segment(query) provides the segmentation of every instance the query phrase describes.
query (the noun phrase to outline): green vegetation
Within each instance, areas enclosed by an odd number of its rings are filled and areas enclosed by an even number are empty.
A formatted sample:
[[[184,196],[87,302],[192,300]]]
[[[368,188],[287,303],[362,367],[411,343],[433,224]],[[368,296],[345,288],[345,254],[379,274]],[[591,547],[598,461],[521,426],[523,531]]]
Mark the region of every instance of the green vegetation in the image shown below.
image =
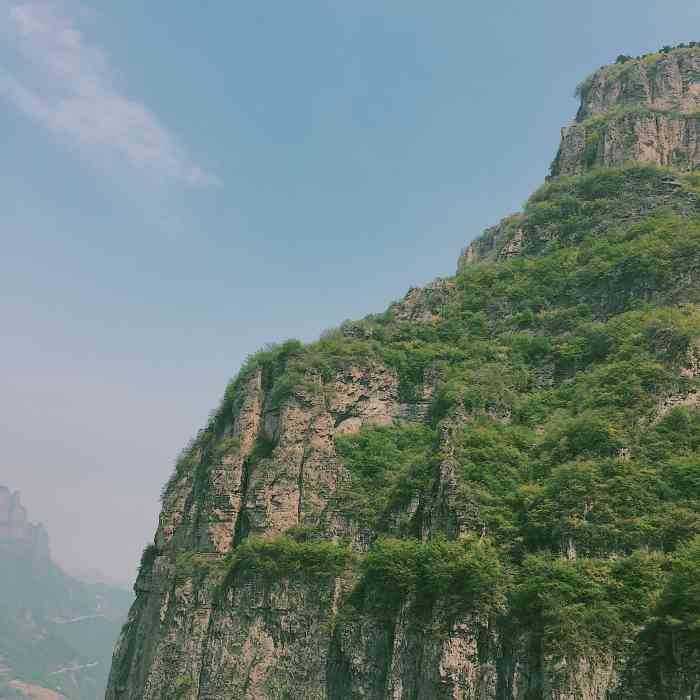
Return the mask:
[[[462,268],[453,294],[434,323],[376,325],[371,337],[389,347],[376,350],[386,359],[397,346],[439,378],[430,414],[435,427],[454,414],[470,416],[451,430],[462,521],[473,531],[488,534],[501,563],[501,580],[511,581],[502,592],[515,616],[555,655],[627,647],[655,614],[655,605],[668,580],[668,554],[700,532],[700,414],[682,407],[655,418],[658,404],[667,396],[697,390],[699,381],[681,371],[700,332],[697,289],[692,276],[700,263],[700,221],[688,192],[698,185],[689,177],[676,180],[664,169],[633,167],[550,181],[531,198],[518,222],[531,254],[501,262],[489,260]],[[399,448],[398,438],[407,428],[364,431],[338,440],[338,453],[353,475],[350,488],[361,520],[380,525],[401,475],[412,472],[406,465],[428,464],[437,450],[426,436],[425,451]],[[365,585],[401,601],[440,586],[422,585],[421,543],[408,539],[377,541],[363,564]],[[434,470],[426,469],[414,483],[423,494],[431,493]],[[456,566],[457,553],[448,551],[444,557]],[[395,527],[392,532],[405,536],[415,531]],[[567,551],[576,561],[560,558]]]
[[[193,682],[190,675],[183,674],[178,676],[175,680],[174,685],[175,699],[180,700],[186,698],[192,689]]]
[[[461,502],[472,505],[470,525],[473,530],[488,532],[500,542],[518,543],[522,537],[518,531],[520,505],[518,489],[530,479],[532,466],[530,452],[535,439],[534,433],[526,427],[504,425],[485,416],[456,429],[454,437],[459,495]]]
[[[667,54],[689,52],[700,47],[700,42],[691,41],[687,43],[681,43],[675,46],[665,46],[657,51],[648,53],[635,57],[623,54],[618,55],[614,64],[603,66],[583,80],[576,88],[576,95],[585,97],[595,78],[602,75],[607,81],[618,80],[624,73],[640,68],[644,70],[651,68]]]
[[[615,63],[622,64],[632,61],[639,61],[665,54],[671,53],[677,50],[688,49],[700,47],[700,42],[691,41],[687,43],[681,43],[673,47],[666,45],[656,52],[652,52],[635,57],[637,58],[631,56],[622,54],[618,55]]]
[[[670,570],[659,584],[664,584],[657,596],[655,605],[645,607],[646,616],[640,615],[640,623],[646,623],[638,637],[626,668],[623,689],[619,696],[628,700],[652,700],[659,697],[692,697],[700,669],[700,537],[696,537],[680,547],[670,561]]]
[[[427,299],[430,321],[401,321],[394,310],[345,325],[306,347],[293,340],[253,356],[227,391],[222,406],[180,461],[174,479],[199,479],[239,447],[226,431],[254,372],[260,372],[271,410],[285,401],[324,401],[342,372],[350,366],[393,369],[399,380],[401,402],[422,403],[427,383],[433,389],[426,424],[368,428],[336,439],[337,456],[350,473],[332,505],[358,527],[367,555],[353,555],[348,545],[325,541],[323,527],[302,525],[275,539],[239,538],[227,562],[226,585],[251,574],[268,581],[301,576],[326,580],[354,568],[358,580],[353,605],[390,618],[407,601],[424,622],[435,609],[457,617],[471,610],[492,618],[506,609],[522,634],[555,658],[589,652],[630,654],[644,663],[644,678],[679,663],[669,649],[680,650],[686,666],[698,645],[700,528],[700,410],[689,405],[673,407],[667,400],[700,391],[700,379],[689,365],[700,335],[700,218],[698,174],[678,175],[666,169],[634,166],[551,180],[535,193],[521,213],[490,233],[484,249],[497,248],[520,230],[523,240],[522,255],[499,261],[495,253],[462,269],[437,300]],[[261,438],[246,463],[249,469],[270,455],[275,445]],[[191,572],[198,562],[183,558],[177,569]]]
[[[635,166],[630,168],[595,170],[581,175],[551,180],[537,191],[526,204],[523,217],[519,225],[525,236],[527,252],[544,254],[558,248],[579,245],[586,240],[603,244],[609,241],[610,236],[624,230],[631,239],[635,231],[630,229],[634,223],[649,221],[650,215],[662,219],[680,215],[685,218],[700,211],[699,201],[692,189],[692,175],[676,179],[670,171],[652,166]],[[650,220],[649,225],[654,226],[656,222]]]
[[[228,570],[225,587],[237,576],[257,575],[269,581],[292,576],[305,576],[313,579],[321,577],[332,577],[339,574],[352,560],[352,552],[347,544],[324,541],[299,541],[288,535],[272,538],[248,538],[233,550],[226,563]]]
[[[546,653],[562,657],[595,652],[614,653],[622,650],[630,632],[651,613],[663,581],[664,557],[640,552],[625,558],[614,560],[586,559],[574,562],[546,555],[529,555],[517,569],[511,602],[513,613],[520,623],[536,635]]]
[[[413,499],[423,493],[435,475],[434,470],[437,463],[436,433],[427,426],[407,427],[382,427],[366,430],[354,435],[339,437],[336,441],[337,452],[343,463],[351,471],[352,480],[341,492],[341,501],[344,508],[369,529],[376,530],[381,528],[382,521],[392,510],[403,507]]]
[[[144,549],[141,556],[139,568],[139,572],[147,571],[151,568],[155,560],[159,555],[159,550],[155,543],[149,543]]]
[[[209,556],[191,551],[187,550],[179,552],[174,558],[174,569],[177,576],[182,579],[195,578],[205,578],[212,574],[221,574],[225,572],[225,563],[219,556]]]
[[[660,636],[665,633],[676,636],[679,643],[689,650],[700,650],[700,536],[696,536],[686,544],[680,547],[672,559],[670,575],[661,595],[655,611],[658,621],[648,634]]]
[[[400,603],[410,596],[417,612],[428,613],[439,600],[451,617],[456,618],[468,611],[478,611],[482,613],[494,613],[501,609],[505,600],[506,579],[494,547],[489,541],[470,538],[454,541],[439,537],[426,543],[413,539],[379,539],[361,564],[362,577],[358,593],[362,594],[375,611],[381,614],[391,614]]]

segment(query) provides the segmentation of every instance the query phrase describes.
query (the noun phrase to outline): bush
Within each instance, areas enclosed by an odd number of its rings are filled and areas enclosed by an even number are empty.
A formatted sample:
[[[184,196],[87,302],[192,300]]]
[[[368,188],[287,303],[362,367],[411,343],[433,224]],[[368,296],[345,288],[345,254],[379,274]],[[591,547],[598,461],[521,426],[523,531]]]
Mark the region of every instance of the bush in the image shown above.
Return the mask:
[[[186,698],[190,692],[193,686],[193,681],[190,675],[182,674],[176,677],[174,684],[175,698],[179,700]]]
[[[541,640],[544,653],[562,657],[582,655],[597,650],[612,651],[624,638],[624,624],[617,609],[607,598],[605,582],[609,574],[609,565],[605,562],[590,561],[575,563],[543,556],[528,556],[517,573],[516,583],[512,597],[513,612],[523,627]]]
[[[348,545],[325,541],[306,541],[300,542],[286,535],[268,539],[256,538],[248,538],[238,545],[229,557],[228,566],[227,583],[231,582],[235,576],[259,576],[265,580],[270,581],[293,576],[302,576],[310,578],[325,578],[337,576],[348,564],[353,559]]]
[[[534,442],[534,435],[528,429],[511,426],[505,426],[495,421],[483,419],[466,425],[455,434],[455,445],[454,456],[456,461],[460,497],[467,502],[471,501],[478,505],[478,520],[470,523],[475,530],[486,530],[499,544],[512,543],[519,538],[517,504],[517,495],[519,487],[530,480],[531,472],[529,452]]]
[[[367,428],[356,434],[336,437],[336,448],[338,456],[351,475],[351,481],[341,492],[341,503],[346,511],[363,525],[375,529],[380,527],[389,510],[402,506],[423,493],[433,475],[436,462],[436,433],[427,426],[395,427]]]
[[[488,540],[466,539],[451,542],[440,537],[426,543],[415,540],[382,539],[376,542],[361,564],[362,577],[361,590],[380,610],[389,613],[410,596],[418,611],[428,613],[438,600],[452,617],[457,618],[470,610],[490,614],[500,609],[504,600],[504,575],[495,549]]]
[[[151,568],[157,557],[159,556],[160,552],[155,543],[149,543],[144,549],[141,556],[139,567],[139,572],[145,571]]]
[[[696,537],[679,549],[671,561],[671,571],[644,628],[638,636],[623,677],[623,697],[649,699],[660,697],[684,696],[691,697],[700,671],[700,537]]]

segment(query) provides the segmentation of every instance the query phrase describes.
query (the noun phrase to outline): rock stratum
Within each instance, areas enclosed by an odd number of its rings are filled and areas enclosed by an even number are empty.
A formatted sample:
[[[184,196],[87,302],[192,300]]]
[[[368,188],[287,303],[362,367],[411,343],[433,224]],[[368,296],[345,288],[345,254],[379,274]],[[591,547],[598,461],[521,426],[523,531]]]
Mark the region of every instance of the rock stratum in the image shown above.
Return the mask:
[[[344,324],[308,346],[293,340],[252,355],[227,389],[220,406],[182,454],[166,487],[155,541],[144,550],[133,607],[115,650],[106,700],[202,700],[307,698],[311,700],[583,700],[700,698],[700,177],[694,174],[693,116],[700,93],[700,49],[679,48],[599,70],[583,84],[577,122],[564,133],[552,176],[521,211],[488,230],[463,251],[457,275],[411,291],[384,313]],[[589,130],[598,128],[594,158]]]

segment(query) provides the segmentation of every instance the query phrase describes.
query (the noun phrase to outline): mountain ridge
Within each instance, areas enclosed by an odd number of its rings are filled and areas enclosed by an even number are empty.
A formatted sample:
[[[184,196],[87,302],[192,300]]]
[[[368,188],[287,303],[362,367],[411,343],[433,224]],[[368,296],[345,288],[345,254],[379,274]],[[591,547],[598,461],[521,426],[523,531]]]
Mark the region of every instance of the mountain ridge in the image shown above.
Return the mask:
[[[410,291],[384,313],[344,324],[311,345],[292,340],[250,356],[210,420],[184,450],[166,487],[155,540],[144,552],[135,588],[137,597],[115,651],[106,700],[267,698],[569,700],[691,698],[700,696],[700,647],[697,628],[700,570],[700,284],[700,184],[689,149],[643,148],[641,130],[618,117],[612,104],[610,124],[630,129],[624,151],[615,151],[614,130],[600,130],[587,156],[589,117],[582,117],[583,147],[565,132],[552,175],[522,210],[486,232],[463,251],[456,275]],[[581,90],[582,104],[614,103],[649,65],[687,78],[657,83],[681,99],[700,90],[700,74],[681,67],[700,65],[700,49],[692,47],[626,62]]]

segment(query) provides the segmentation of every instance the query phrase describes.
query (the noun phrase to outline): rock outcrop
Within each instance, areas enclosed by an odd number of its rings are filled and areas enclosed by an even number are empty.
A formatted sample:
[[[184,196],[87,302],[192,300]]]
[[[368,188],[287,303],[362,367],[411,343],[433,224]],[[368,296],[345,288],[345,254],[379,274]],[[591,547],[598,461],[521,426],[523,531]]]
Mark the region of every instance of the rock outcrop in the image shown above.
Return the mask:
[[[581,102],[575,124],[562,129],[561,146],[552,167],[552,175],[574,175],[599,166],[618,167],[633,162],[665,166],[691,171],[700,164],[700,48],[686,48],[651,55],[600,69],[581,84],[579,91]]]
[[[696,162],[693,115],[700,98],[700,51],[683,49],[600,70],[583,85],[577,124],[564,134],[553,177],[524,207],[469,245],[460,258],[458,275],[410,292],[385,313],[343,326],[308,347],[292,341],[253,356],[227,390],[220,408],[180,457],[166,489],[154,542],[145,549],[135,588],[137,598],[116,647],[106,700],[270,700],[298,698],[313,700],[597,700],[662,697],[675,700],[697,697],[700,684],[691,607],[679,583],[700,557],[700,495],[696,483],[699,374],[697,349],[700,336],[700,194],[687,170]],[[588,135],[596,124],[595,154]]]

